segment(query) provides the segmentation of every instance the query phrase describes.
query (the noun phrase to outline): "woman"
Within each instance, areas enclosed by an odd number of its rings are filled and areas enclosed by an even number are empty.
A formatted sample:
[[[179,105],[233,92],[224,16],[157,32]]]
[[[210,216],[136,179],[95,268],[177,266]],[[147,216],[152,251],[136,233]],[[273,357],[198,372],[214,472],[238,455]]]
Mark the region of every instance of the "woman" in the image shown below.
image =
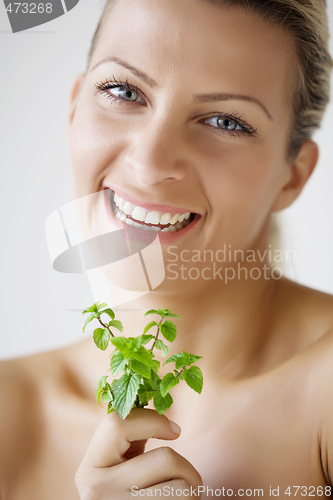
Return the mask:
[[[203,356],[199,363],[204,374],[204,390],[200,396],[179,385],[173,392],[174,404],[164,417],[149,409],[134,409],[125,421],[114,412],[106,417],[95,401],[96,380],[108,370],[108,358],[89,340],[67,349],[2,364],[2,398],[13,402],[1,417],[1,447],[2,497],[8,499],[127,499],[133,496],[158,496],[160,489],[167,496],[208,498],[212,496],[331,496],[333,449],[332,402],[333,392],[332,296],[296,284],[269,271],[268,236],[271,214],[286,208],[297,198],[316,165],[319,150],[310,137],[319,124],[327,103],[331,60],[328,54],[324,1],[295,1],[118,0],[108,3],[94,39],[87,72],[76,80],[71,97],[69,133],[77,198],[106,190],[111,194],[110,205],[115,215],[120,199],[146,211],[172,215],[191,213],[189,225],[170,230],[170,223],[159,224],[159,237],[166,265],[166,279],[154,291],[130,303],[131,311],[117,313],[127,336],[138,335],[146,324],[142,312],[152,308],[167,308],[184,318],[172,352],[184,350]],[[91,205],[95,218],[87,216],[87,228],[107,219],[113,225],[117,217]],[[188,266],[197,268],[197,279],[186,274],[184,263],[195,255]],[[131,210],[123,220],[145,225]],[[225,255],[225,262],[219,262],[224,247],[238,252]],[[199,257],[211,250],[212,263]],[[242,259],[250,250],[256,259]]]

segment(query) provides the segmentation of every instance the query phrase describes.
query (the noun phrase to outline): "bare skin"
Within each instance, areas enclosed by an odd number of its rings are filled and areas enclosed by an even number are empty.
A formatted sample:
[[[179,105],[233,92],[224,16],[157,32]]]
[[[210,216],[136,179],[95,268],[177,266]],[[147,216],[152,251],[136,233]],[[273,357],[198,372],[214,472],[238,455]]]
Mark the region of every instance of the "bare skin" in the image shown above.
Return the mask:
[[[139,312],[117,314],[127,335],[138,335],[145,324],[142,312],[155,307],[169,308],[184,318],[172,350],[184,350],[204,356],[199,364],[205,375],[204,391],[200,396],[179,385],[173,392],[174,404],[164,418],[149,410],[136,410],[123,422],[115,413],[106,417],[95,401],[96,380],[107,371],[108,356],[98,351],[90,340],[59,351],[1,364],[1,398],[12,402],[0,416],[2,498],[33,500],[114,498],[121,500],[131,498],[130,487],[148,488],[163,485],[186,488],[204,485],[214,489],[263,489],[264,499],[270,496],[269,488],[280,488],[279,497],[289,498],[285,492],[288,486],[329,486],[332,460],[332,373],[333,297],[296,284],[286,279],[266,279],[263,275],[258,279],[235,279],[226,284],[218,280],[165,280],[155,291],[127,305]],[[69,125],[69,136],[77,197],[91,194],[107,187],[118,188],[141,200],[186,208],[202,216],[194,228],[177,241],[178,250],[218,250],[225,243],[237,249],[266,250],[268,223],[271,213],[289,206],[298,196],[315,167],[318,151],[313,141],[306,141],[295,159],[287,160],[286,151],[290,121],[289,80],[295,57],[289,35],[238,9],[223,9],[191,0],[137,0],[119,0],[107,20],[86,76],[78,78],[72,92]],[[93,83],[113,78],[124,83],[127,79],[140,90],[138,102],[115,102],[96,90]],[[213,117],[236,114],[252,133],[246,133],[240,124],[235,131],[218,130]],[[97,206],[85,223],[94,228],[104,220]],[[114,61],[115,56],[140,69],[141,77]],[[208,102],[204,96],[220,93],[229,97]],[[183,429],[180,438],[169,423],[174,421]],[[229,94],[246,95],[252,99],[230,98]],[[168,258],[168,244],[163,245],[164,258]],[[114,60],[99,64],[110,56]]]

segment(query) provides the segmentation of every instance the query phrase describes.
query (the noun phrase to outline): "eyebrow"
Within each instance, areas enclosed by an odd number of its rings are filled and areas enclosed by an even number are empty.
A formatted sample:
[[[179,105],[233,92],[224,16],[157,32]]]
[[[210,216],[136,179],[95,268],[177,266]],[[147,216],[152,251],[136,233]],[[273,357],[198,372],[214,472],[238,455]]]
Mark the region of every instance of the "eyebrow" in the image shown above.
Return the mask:
[[[239,94],[225,93],[213,93],[211,94],[199,94],[194,96],[194,100],[197,102],[214,102],[232,100],[245,101],[254,103],[260,106],[271,121],[273,121],[272,116],[265,105],[261,101],[254,97],[246,95]],[[157,86],[157,82],[151,78],[146,74],[137,68],[129,64],[125,61],[120,58],[113,56],[109,56],[94,65],[90,72],[94,70],[101,65],[113,62],[127,69],[150,86],[152,88]]]
[[[156,81],[146,75],[146,74],[135,67],[131,65],[130,65],[125,61],[117,57],[109,56],[104,59],[93,66],[93,67],[90,71],[94,70],[99,66],[110,62],[114,62],[121,66],[122,66],[130,71],[136,76],[141,79],[151,87],[156,87],[157,85]]]
[[[254,103],[260,106],[271,121],[273,121],[272,116],[265,105],[261,101],[254,97],[246,95],[239,94],[223,93],[214,93],[212,94],[205,94],[195,95],[194,98],[196,102],[214,102],[232,100],[245,101]]]

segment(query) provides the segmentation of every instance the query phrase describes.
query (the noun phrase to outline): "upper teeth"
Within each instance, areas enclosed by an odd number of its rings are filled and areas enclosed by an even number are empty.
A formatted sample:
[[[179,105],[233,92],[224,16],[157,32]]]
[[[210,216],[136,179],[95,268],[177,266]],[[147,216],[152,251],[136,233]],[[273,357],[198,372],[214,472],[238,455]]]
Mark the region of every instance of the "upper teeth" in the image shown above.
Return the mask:
[[[148,212],[143,208],[139,206],[134,205],[120,197],[117,193],[114,193],[114,202],[124,214],[131,216],[134,219],[149,224],[158,225],[160,224],[165,225],[169,224],[174,225],[190,217],[190,211],[182,214],[176,214],[172,216],[170,213],[161,213],[157,211],[152,211]]]

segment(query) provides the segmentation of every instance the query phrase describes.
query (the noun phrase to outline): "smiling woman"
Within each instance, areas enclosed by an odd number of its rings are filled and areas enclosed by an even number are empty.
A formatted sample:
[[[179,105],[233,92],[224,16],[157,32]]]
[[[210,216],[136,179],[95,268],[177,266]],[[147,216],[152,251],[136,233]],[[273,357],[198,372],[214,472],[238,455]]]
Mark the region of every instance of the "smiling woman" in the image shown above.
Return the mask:
[[[69,137],[76,198],[88,197],[81,217],[87,234],[103,234],[118,227],[134,226],[141,236],[152,230],[158,237],[165,263],[172,262],[172,271],[153,291],[130,302],[128,309],[116,312],[128,336],[137,335],[145,326],[142,310],[168,308],[185,319],[173,344],[175,351],[197,352],[202,358],[198,363],[205,375],[204,389],[201,396],[178,387],[174,394],[174,404],[163,417],[151,409],[133,409],[125,421],[115,412],[106,417],[94,401],[96,383],[108,361],[89,339],[72,347],[3,364],[0,389],[3,398],[17,393],[17,402],[0,420],[1,447],[0,461],[5,499],[128,499],[134,496],[168,496],[187,497],[234,496],[332,496],[333,438],[332,414],[333,382],[333,297],[297,284],[272,271],[272,252],[267,250],[271,215],[291,205],[298,197],[316,165],[319,151],[311,136],[319,126],[329,98],[329,80],[332,63],[327,48],[328,34],[324,0],[215,0],[118,0],[107,2],[92,43],[87,69],[74,83],[70,101]],[[106,265],[102,272],[110,281],[114,279]],[[128,272],[125,268],[117,279],[126,281]],[[191,270],[183,271],[191,255]],[[26,421],[20,421],[23,408]]]

